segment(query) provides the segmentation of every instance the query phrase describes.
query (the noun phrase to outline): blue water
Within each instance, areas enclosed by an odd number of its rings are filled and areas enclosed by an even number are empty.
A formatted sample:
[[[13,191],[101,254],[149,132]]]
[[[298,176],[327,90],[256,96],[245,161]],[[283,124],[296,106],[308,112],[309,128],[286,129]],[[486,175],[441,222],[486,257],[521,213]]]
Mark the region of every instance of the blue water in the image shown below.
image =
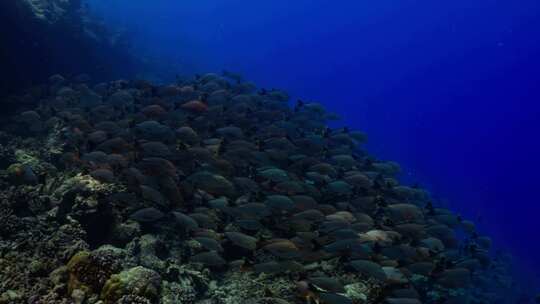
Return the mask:
[[[287,89],[293,97],[322,102],[329,110],[342,114],[344,123],[367,132],[370,139],[367,147],[376,157],[398,161],[403,166],[403,180],[417,182],[431,190],[438,203],[447,205],[476,222],[481,232],[494,236],[496,247],[513,252],[519,264],[529,269],[533,277],[540,273],[540,208],[539,204],[540,172],[540,2],[536,0],[372,1],[279,0],[265,1],[230,0],[154,1],[120,0],[91,0],[91,9],[109,25],[128,32],[132,43],[132,53],[153,64],[140,75],[165,80],[171,80],[176,73],[185,75],[226,69],[238,72],[259,85]]]

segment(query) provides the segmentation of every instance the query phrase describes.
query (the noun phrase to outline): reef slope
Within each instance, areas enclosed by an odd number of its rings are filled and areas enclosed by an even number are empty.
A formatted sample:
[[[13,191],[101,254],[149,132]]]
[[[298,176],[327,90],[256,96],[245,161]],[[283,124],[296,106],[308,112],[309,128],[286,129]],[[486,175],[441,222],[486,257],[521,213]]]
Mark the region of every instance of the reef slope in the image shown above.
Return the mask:
[[[55,74],[38,93],[33,89],[22,96],[38,106],[25,109],[4,122],[0,136],[0,295],[0,303],[197,303],[201,304],[266,303],[381,303],[396,304],[435,303],[504,303],[500,291],[510,287],[506,256],[490,253],[491,239],[478,234],[473,223],[446,209],[434,206],[427,190],[398,183],[399,164],[377,159],[361,147],[366,139],[364,133],[346,128],[329,129],[328,122],[339,118],[319,104],[299,100],[291,107],[288,95],[284,91],[259,89],[232,73],[223,75],[209,74],[169,85],[155,85],[146,81],[117,81],[92,85],[79,77],[70,80]]]

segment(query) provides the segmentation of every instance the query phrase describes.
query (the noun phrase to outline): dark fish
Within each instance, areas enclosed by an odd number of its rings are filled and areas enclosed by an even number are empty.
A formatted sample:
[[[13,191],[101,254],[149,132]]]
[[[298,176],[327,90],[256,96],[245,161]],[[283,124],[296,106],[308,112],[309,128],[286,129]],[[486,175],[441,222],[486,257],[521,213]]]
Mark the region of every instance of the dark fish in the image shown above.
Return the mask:
[[[189,231],[194,230],[199,228],[199,226],[197,222],[192,218],[180,212],[172,212],[173,219],[176,225],[177,225],[186,231]]]
[[[147,200],[152,202],[162,207],[168,207],[168,202],[166,198],[158,191],[150,187],[142,185],[140,188],[142,197]]]
[[[169,176],[173,177],[177,175],[177,170],[173,163],[166,159],[158,157],[149,157],[144,159],[138,164],[138,168],[147,175],[156,177],[163,176]]]
[[[329,235],[337,239],[353,239],[358,237],[358,232],[352,229],[339,229],[341,230],[336,230],[330,233]]]
[[[149,105],[142,109],[141,112],[142,113],[146,116],[152,118],[157,118],[162,116],[167,113],[165,109],[159,105]]]
[[[266,205],[262,203],[249,203],[237,207],[228,209],[227,213],[234,217],[248,219],[257,219],[265,217],[271,215],[270,211]]]
[[[313,284],[317,289],[325,292],[340,293],[344,293],[345,289],[341,282],[340,282],[336,279],[329,277],[312,277],[308,279],[309,283]]]
[[[158,157],[165,158],[171,155],[171,151],[169,150],[168,146],[160,142],[148,142],[146,143],[145,143],[140,146],[143,157]]]
[[[283,210],[291,210],[295,205],[293,201],[288,197],[283,195],[271,195],[266,198],[265,204],[272,209]]]
[[[468,287],[471,283],[471,273],[468,269],[464,268],[456,268],[454,269],[449,269],[444,271],[437,277],[436,282],[442,286],[448,288],[464,288]]]
[[[196,114],[200,114],[205,112],[208,111],[208,105],[203,102],[203,101],[198,100],[194,100],[185,103],[180,106],[181,108],[182,109],[188,112]]]
[[[150,141],[157,141],[171,143],[175,138],[175,134],[173,130],[167,126],[160,123],[152,120],[148,120],[138,124],[135,126],[134,131],[135,134],[138,139]]]
[[[195,237],[194,240],[195,240],[201,244],[205,249],[212,251],[221,252],[223,251],[223,247],[219,244],[219,242],[212,238],[206,237]]]
[[[216,240],[220,240],[221,238],[221,237],[218,233],[213,230],[209,229],[197,229],[193,231],[193,236],[196,237],[201,237],[214,239]]]
[[[335,206],[330,204],[319,204],[317,207],[317,209],[324,213],[326,215],[334,214],[337,210]]]
[[[271,261],[269,262],[257,264],[254,265],[254,271],[260,273],[265,273],[272,274],[284,272],[286,271],[279,262],[275,261]]]
[[[333,293],[321,293],[320,292],[319,297],[321,299],[322,303],[329,304],[353,304],[352,300],[345,296]]]
[[[90,143],[94,145],[93,147],[103,142],[108,139],[108,135],[106,132],[102,131],[96,131],[88,135],[87,139]]]
[[[214,251],[209,251],[211,252],[206,252],[200,253],[191,257],[190,261],[195,263],[199,263],[203,264],[207,266],[215,267],[222,266],[226,264],[226,262],[218,253]]]
[[[251,236],[238,232],[226,232],[225,235],[233,244],[242,248],[252,251],[256,249],[257,247],[257,239]]]
[[[91,151],[93,152],[86,153],[82,155],[81,160],[82,160],[87,163],[91,166],[97,164],[105,164],[107,161],[107,153],[100,151]]]
[[[350,261],[350,266],[355,270],[367,277],[373,278],[378,280],[380,281],[384,281],[388,278],[380,265],[370,261],[364,260],[355,260],[351,262]]]
[[[146,223],[150,223],[155,222],[163,218],[165,215],[164,213],[156,209],[157,208],[145,208],[137,211],[130,215],[130,218],[136,221]]]
[[[244,220],[238,220],[235,222],[240,228],[251,231],[256,231],[260,229],[261,229],[262,225],[258,220],[252,219],[246,219]]]
[[[229,205],[228,200],[224,197],[222,197],[222,198],[210,200],[208,203],[209,206],[214,209],[222,210],[226,210],[226,209]]]
[[[408,288],[404,288],[393,290],[392,295],[393,296],[397,298],[415,299],[419,299],[420,298],[420,294],[412,287]]]
[[[435,267],[434,263],[430,262],[419,262],[407,266],[408,270],[413,273],[422,275],[426,277],[430,275],[435,268]]]
[[[115,181],[114,173],[110,170],[106,169],[97,169],[95,170],[90,172],[90,176],[91,176],[95,179],[101,182],[107,183],[111,183]]]
[[[268,251],[275,256],[281,258],[286,259],[290,259],[298,257],[300,253],[296,245],[292,242],[288,240],[280,240],[269,244],[263,247],[264,250]]]
[[[305,211],[294,214],[293,217],[295,219],[302,219],[310,221],[316,221],[314,222],[322,221],[325,219],[325,215],[320,211],[315,209],[310,209]]]
[[[304,272],[305,270],[304,265],[294,260],[286,260],[280,262],[281,266],[289,272]]]
[[[303,265],[297,262],[293,261],[283,261],[279,262],[275,261],[269,261],[271,262],[260,263],[253,266],[254,271],[260,273],[274,274],[288,272],[300,272],[304,271]]]
[[[333,231],[345,229],[347,229],[351,226],[348,222],[340,220],[341,221],[326,221],[321,224],[318,230],[324,233],[329,233]]]
[[[119,137],[115,137],[115,138],[110,139],[103,142],[96,147],[96,150],[102,151],[109,154],[114,153],[118,153],[120,154],[128,152],[132,149],[132,146],[124,139]]]
[[[422,304],[422,302],[420,300],[412,298],[387,298],[384,303],[387,304]]]
[[[195,220],[201,228],[213,229],[217,228],[217,226],[213,219],[207,214],[203,213],[192,213],[188,215],[190,216],[189,217]]]
[[[357,254],[362,252],[367,254],[369,252],[365,245],[361,241],[360,239],[356,238],[346,239],[338,240],[324,247],[324,251],[331,253],[346,253],[353,252]]]
[[[295,208],[301,211],[303,211],[313,209],[317,209],[318,204],[316,200],[312,197],[307,195],[295,195],[290,197],[295,203]]]
[[[194,187],[216,196],[223,196],[230,197],[234,195],[235,191],[234,185],[226,178],[218,174],[214,174],[210,172],[204,171],[200,171],[188,177],[188,180]]]

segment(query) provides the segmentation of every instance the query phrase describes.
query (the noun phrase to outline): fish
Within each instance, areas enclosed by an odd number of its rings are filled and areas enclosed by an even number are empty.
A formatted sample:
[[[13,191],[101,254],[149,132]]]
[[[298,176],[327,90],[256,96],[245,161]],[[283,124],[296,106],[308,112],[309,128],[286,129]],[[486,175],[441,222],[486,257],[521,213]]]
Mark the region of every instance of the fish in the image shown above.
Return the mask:
[[[135,212],[130,215],[130,219],[132,219],[139,222],[146,223],[152,223],[157,221],[160,220],[165,217],[165,214],[157,209],[152,207],[148,208],[144,208],[139,210]]]
[[[207,266],[214,267],[218,267],[223,266],[226,264],[226,260],[225,260],[215,251],[208,251],[210,252],[205,252],[197,254],[191,257],[190,261],[194,263],[198,263],[203,264]]]
[[[248,250],[252,251],[256,249],[257,247],[258,239],[248,235],[238,232],[225,232],[225,236],[235,245]]]
[[[53,198],[60,201],[62,216],[72,213],[74,220],[88,214],[85,203],[97,197],[97,207],[92,209],[91,220],[110,229],[126,248],[137,235],[153,235],[161,244],[154,249],[151,266],[159,267],[166,259],[167,270],[163,277],[168,280],[181,268],[183,278],[198,288],[208,281],[225,284],[224,278],[264,279],[269,289],[275,281],[300,285],[300,295],[293,295],[287,288],[280,297],[329,304],[372,302],[403,304],[418,303],[414,278],[423,276],[440,287],[436,290],[443,297],[448,289],[488,288],[479,283],[494,277],[504,279],[505,260],[492,254],[493,241],[488,235],[479,235],[475,223],[437,205],[421,185],[406,185],[399,181],[400,166],[395,162],[378,160],[362,147],[367,135],[350,127],[332,125],[339,115],[328,112],[322,104],[300,99],[291,102],[289,93],[275,89],[260,89],[236,74],[226,71],[222,74],[206,74],[193,78],[177,79],[175,83],[155,85],[147,81],[118,81],[89,86],[56,77],[46,87],[41,106],[24,108],[10,123],[33,132],[27,143],[45,143],[44,138],[58,143],[59,154],[47,158],[59,171],[57,182],[49,181],[42,168],[24,163],[11,168],[12,177],[22,176],[29,169],[44,186],[40,191],[43,197],[61,195],[69,186],[61,176],[72,176],[90,183],[76,186],[87,190]],[[102,232],[86,222],[82,229],[94,238]],[[368,288],[390,287],[382,293],[358,291],[359,283]],[[422,296],[434,290],[432,284],[422,285]],[[127,250],[128,259],[147,263]],[[4,182],[15,189],[20,186],[9,180]],[[140,253],[146,255],[149,249],[141,245]],[[37,183],[29,183],[27,196]],[[110,192],[126,193],[120,199]],[[262,291],[266,298],[276,296]],[[359,292],[367,299],[354,297]],[[24,141],[12,140],[15,146]]]

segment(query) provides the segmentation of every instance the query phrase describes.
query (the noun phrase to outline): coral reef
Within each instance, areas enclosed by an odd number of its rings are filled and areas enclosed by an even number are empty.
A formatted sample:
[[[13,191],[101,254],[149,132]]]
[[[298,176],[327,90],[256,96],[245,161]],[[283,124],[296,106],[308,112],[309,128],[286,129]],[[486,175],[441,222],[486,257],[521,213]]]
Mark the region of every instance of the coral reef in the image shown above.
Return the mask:
[[[38,106],[21,111],[3,122],[0,145],[0,303],[162,304],[305,303],[337,304],[346,303],[504,303],[501,291],[511,284],[508,259],[501,253],[490,252],[491,238],[479,235],[474,224],[449,210],[434,204],[427,190],[398,183],[399,165],[374,158],[363,147],[365,134],[346,128],[330,129],[327,121],[337,118],[319,104],[300,101],[290,108],[286,92],[260,89],[229,74],[208,74],[166,86],[154,85],[145,81],[118,81],[91,85],[54,75],[47,86],[49,94]]]

